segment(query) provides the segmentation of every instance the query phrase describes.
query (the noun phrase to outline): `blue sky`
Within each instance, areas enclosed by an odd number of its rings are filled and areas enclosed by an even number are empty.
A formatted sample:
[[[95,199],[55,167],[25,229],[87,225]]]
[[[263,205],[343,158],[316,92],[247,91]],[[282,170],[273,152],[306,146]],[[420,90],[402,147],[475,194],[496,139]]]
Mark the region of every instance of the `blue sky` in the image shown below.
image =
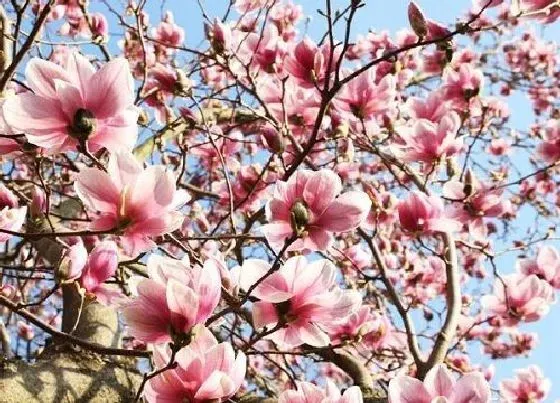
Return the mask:
[[[540,365],[546,376],[553,381],[553,387],[547,402],[560,398],[560,372],[556,362],[560,357],[560,345],[557,341],[557,333],[560,329],[560,306],[555,305],[548,316],[538,324],[522,326],[523,331],[533,331],[538,333],[540,342],[529,358],[495,361],[496,369],[496,379],[511,377],[515,368],[525,367],[533,363]],[[353,32],[353,38],[358,33],[366,33],[369,29],[378,31],[387,30],[393,33],[408,25],[406,14],[407,0],[366,0],[366,6],[360,10],[356,17]],[[148,0],[151,22],[158,22],[161,9],[173,10],[176,21],[186,30],[186,40],[189,47],[196,47],[203,40],[202,19],[196,0],[167,0],[163,2]],[[416,0],[428,16],[443,23],[454,23],[459,16],[471,6],[470,0]],[[533,116],[529,105],[523,97],[516,96],[508,103],[512,112],[512,125],[523,130],[531,124]],[[313,16],[311,21],[309,35],[316,38],[325,31],[325,23],[315,10],[325,4],[321,1],[311,0],[298,1],[304,6],[305,14]],[[210,17],[222,15],[228,0],[201,0]],[[499,267],[502,274],[510,272],[514,269],[515,255],[509,255],[499,260]],[[555,26],[547,26],[543,32],[546,38],[560,38],[560,24],[556,23]],[[333,0],[333,8],[344,8],[348,1]],[[473,361],[487,364],[491,361],[475,354]],[[517,230],[522,231],[524,226],[528,225],[528,220]],[[526,163],[520,160],[520,169]],[[541,32],[540,28],[536,25],[537,32]]]

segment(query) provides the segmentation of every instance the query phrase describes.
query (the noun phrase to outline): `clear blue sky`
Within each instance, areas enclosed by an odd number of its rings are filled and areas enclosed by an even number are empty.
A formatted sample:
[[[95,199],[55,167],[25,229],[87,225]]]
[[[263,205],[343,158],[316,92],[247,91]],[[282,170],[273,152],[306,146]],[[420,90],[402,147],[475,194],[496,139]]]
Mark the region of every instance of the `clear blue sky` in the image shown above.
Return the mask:
[[[555,305],[548,316],[538,324],[522,326],[523,331],[533,331],[538,333],[540,342],[529,358],[495,361],[497,380],[512,376],[514,368],[522,368],[534,363],[540,365],[546,376],[552,380],[553,388],[547,401],[553,401],[560,398],[560,367],[557,363],[560,358],[560,343],[558,343],[558,333],[560,329],[560,305]],[[366,0],[367,5],[357,14],[354,25],[353,36],[358,33],[365,33],[370,29],[377,31],[388,30],[393,33],[408,25],[406,14],[407,0]],[[163,2],[148,0],[151,21],[155,22],[159,19],[160,7],[174,11],[176,22],[185,28],[187,44],[191,47],[196,47],[202,39],[202,19],[196,0],[168,0]],[[443,23],[454,23],[459,16],[471,6],[470,0],[416,0],[428,16]],[[532,121],[532,113],[529,105],[522,97],[516,97],[508,103],[513,114],[512,121],[513,126],[525,130]],[[324,7],[324,2],[315,0],[303,0],[296,3],[303,4],[306,15],[312,15],[310,35],[316,38],[325,31],[324,23],[315,11],[319,7]],[[224,0],[201,0],[210,16],[221,16],[228,1]],[[499,260],[499,267],[502,274],[514,271],[515,255],[510,255]],[[560,38],[560,23],[548,27],[543,31],[547,38]],[[333,0],[333,8],[344,8],[348,1]],[[488,364],[491,360],[473,355],[473,361]]]

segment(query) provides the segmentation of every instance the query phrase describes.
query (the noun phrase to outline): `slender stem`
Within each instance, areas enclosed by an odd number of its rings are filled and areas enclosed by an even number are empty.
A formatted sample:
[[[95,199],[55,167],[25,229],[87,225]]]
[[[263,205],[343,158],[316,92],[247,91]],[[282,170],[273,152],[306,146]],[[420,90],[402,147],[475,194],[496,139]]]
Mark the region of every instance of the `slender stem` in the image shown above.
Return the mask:
[[[444,233],[444,239],[446,250],[445,258],[446,272],[446,288],[447,310],[445,321],[437,337],[433,348],[425,364],[420,367],[417,376],[421,380],[433,366],[444,361],[450,343],[456,331],[461,310],[461,294],[456,250],[454,237],[450,232]]]

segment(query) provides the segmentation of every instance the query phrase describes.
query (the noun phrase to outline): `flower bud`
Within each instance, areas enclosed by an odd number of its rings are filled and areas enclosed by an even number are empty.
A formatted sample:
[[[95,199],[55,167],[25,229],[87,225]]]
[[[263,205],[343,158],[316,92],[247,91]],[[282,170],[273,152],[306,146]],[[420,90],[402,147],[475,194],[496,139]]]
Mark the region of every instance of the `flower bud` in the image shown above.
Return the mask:
[[[71,246],[63,252],[56,274],[57,279],[62,282],[76,279],[80,277],[87,261],[88,253],[82,243],[79,243]]]
[[[263,141],[270,151],[277,153],[282,153],[284,150],[284,142],[282,137],[277,130],[270,126],[266,126],[262,131]]]
[[[427,32],[427,26],[425,17],[422,12],[416,4],[415,2],[410,2],[408,8],[408,17],[409,23],[415,34],[420,38],[426,37]]]

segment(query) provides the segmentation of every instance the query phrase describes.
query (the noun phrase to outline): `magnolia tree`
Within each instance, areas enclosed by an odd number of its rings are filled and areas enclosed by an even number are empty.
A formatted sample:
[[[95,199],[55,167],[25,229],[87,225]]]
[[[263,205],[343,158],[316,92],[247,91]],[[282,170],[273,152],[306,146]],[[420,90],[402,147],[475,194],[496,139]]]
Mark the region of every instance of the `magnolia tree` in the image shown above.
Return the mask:
[[[301,6],[285,0],[233,0],[221,10],[198,3],[205,41],[189,41],[189,27],[180,27],[164,3],[154,1],[4,0],[0,4],[0,150],[2,166],[0,189],[0,282],[0,401],[295,402],[485,403],[494,400],[517,403],[546,401],[551,383],[536,364],[519,370],[506,379],[495,379],[491,361],[528,355],[537,343],[537,334],[526,331],[526,323],[545,320],[560,287],[560,256],[554,245],[560,196],[557,186],[560,170],[560,66],[556,44],[542,38],[535,28],[560,19],[560,3],[552,0],[475,0],[456,21],[435,21],[413,2],[408,5],[409,25],[394,35],[384,31],[356,32],[355,19],[364,10],[365,0],[314,2],[313,38]],[[514,127],[508,103],[525,117],[526,127]]]

